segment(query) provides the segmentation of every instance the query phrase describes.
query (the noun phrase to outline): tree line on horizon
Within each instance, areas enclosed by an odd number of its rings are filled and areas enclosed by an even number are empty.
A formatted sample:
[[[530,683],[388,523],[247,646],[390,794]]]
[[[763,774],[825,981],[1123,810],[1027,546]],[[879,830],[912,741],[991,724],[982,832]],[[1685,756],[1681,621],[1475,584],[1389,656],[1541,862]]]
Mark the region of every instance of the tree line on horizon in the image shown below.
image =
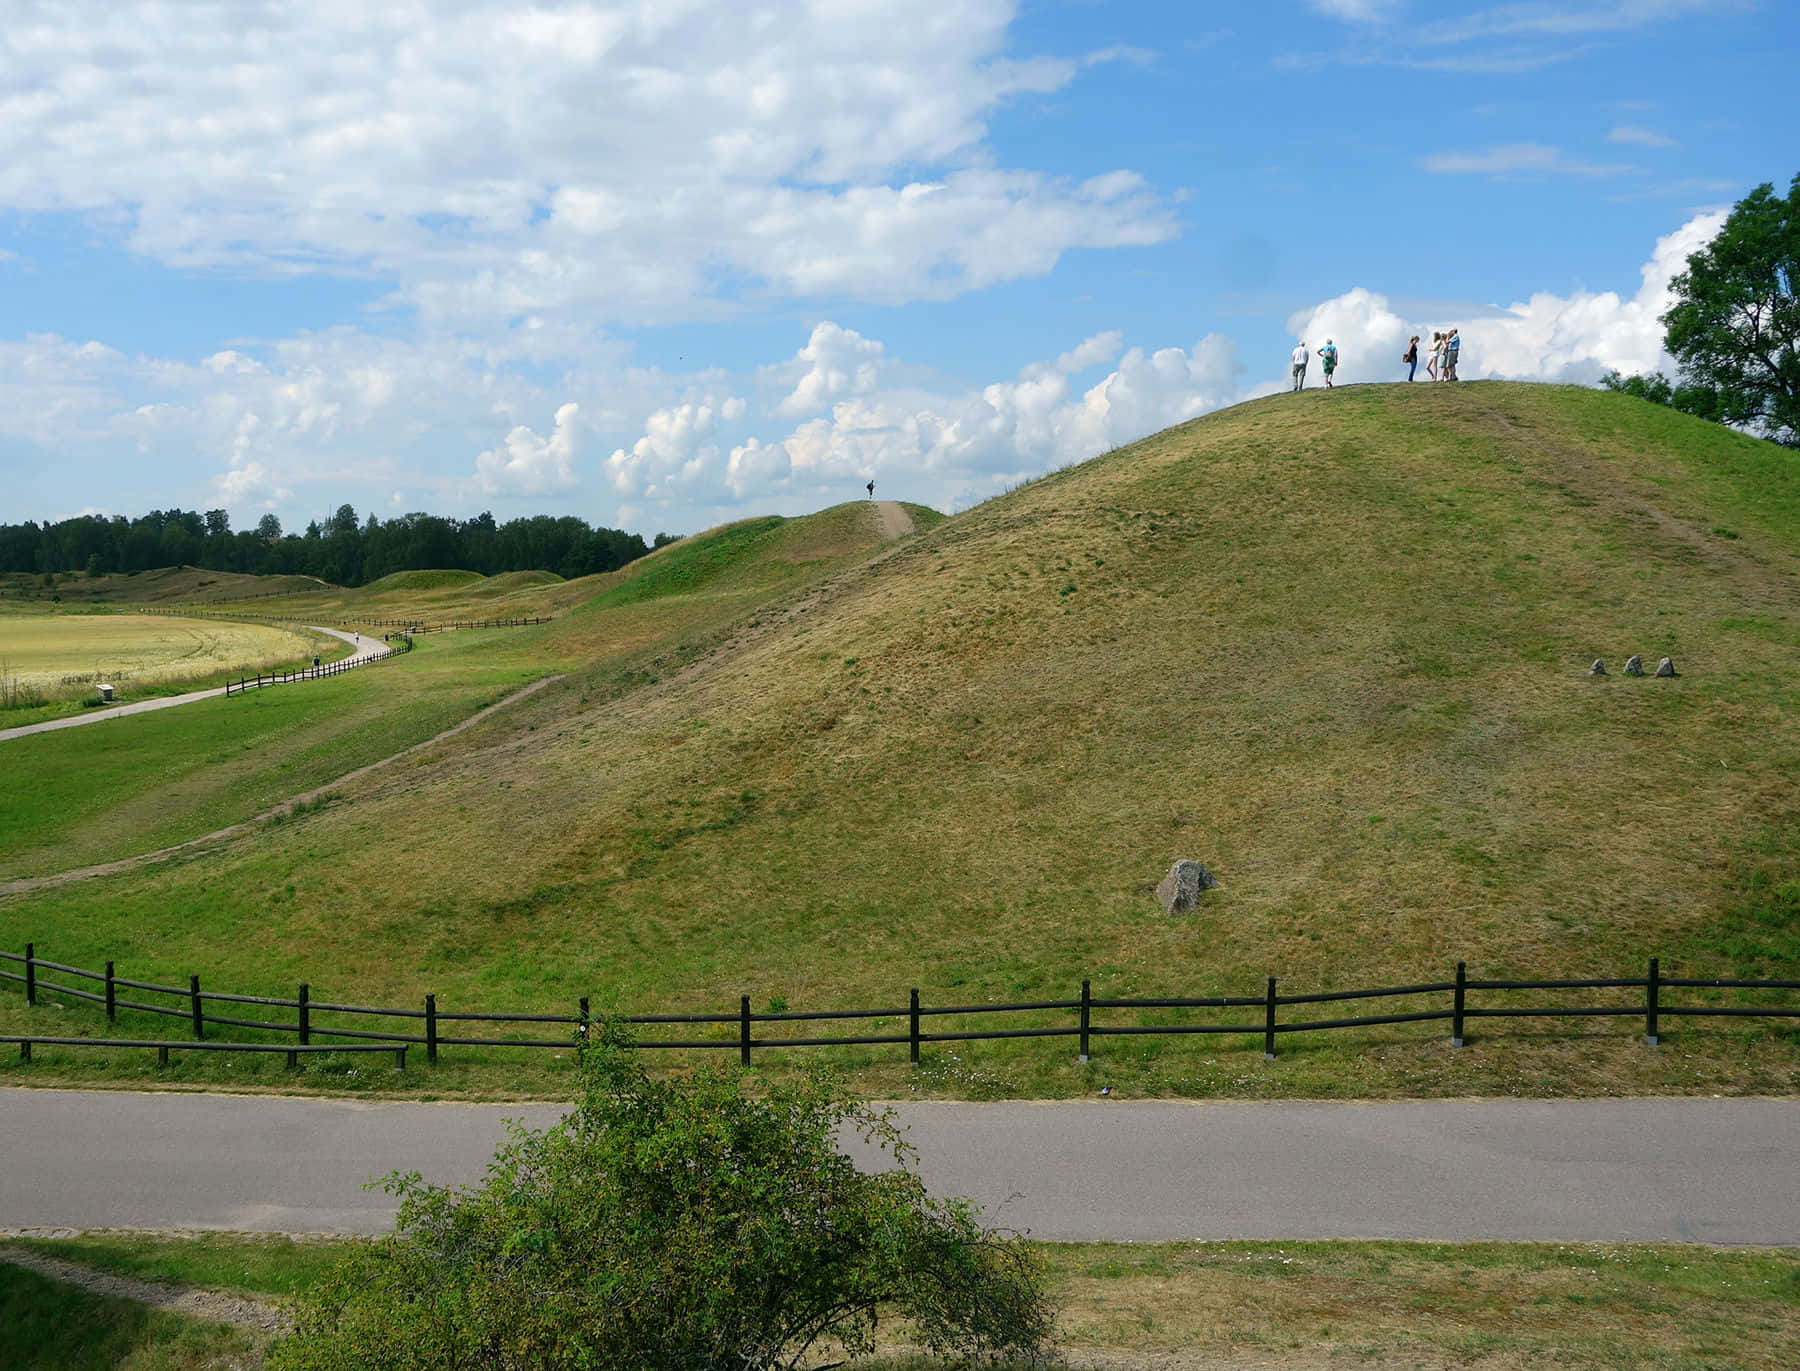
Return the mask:
[[[414,512],[384,521],[371,514],[361,522],[353,506],[344,504],[327,520],[310,522],[303,534],[284,533],[277,515],[265,514],[254,528],[232,531],[227,510],[153,510],[138,517],[83,515],[55,522],[0,524],[0,573],[132,574],[165,566],[191,565],[221,572],[310,575],[341,586],[358,586],[398,571],[437,569],[467,570],[489,575],[515,571],[547,571],[569,578],[617,569],[651,550],[641,535],[587,523],[577,516],[536,515],[498,523],[488,511],[465,520]],[[654,547],[675,540],[671,535],[658,533]]]

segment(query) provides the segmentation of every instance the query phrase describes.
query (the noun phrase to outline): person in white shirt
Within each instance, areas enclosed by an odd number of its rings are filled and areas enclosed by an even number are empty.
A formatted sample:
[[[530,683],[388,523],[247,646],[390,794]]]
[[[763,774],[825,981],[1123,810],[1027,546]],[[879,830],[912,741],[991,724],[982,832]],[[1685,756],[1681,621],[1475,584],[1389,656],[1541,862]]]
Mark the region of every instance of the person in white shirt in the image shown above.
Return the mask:
[[[1291,355],[1292,389],[1298,391],[1303,389],[1306,370],[1310,356],[1305,341],[1302,339]]]

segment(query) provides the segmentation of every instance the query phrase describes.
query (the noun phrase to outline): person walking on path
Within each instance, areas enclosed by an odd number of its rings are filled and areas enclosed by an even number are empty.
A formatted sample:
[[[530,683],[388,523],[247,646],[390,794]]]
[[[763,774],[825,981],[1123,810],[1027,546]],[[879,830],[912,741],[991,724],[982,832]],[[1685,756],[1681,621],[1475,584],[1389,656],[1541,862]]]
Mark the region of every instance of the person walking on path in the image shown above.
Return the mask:
[[[1292,390],[1297,391],[1303,390],[1305,374],[1310,356],[1305,341],[1301,340],[1298,346],[1292,351],[1291,358]]]
[[[1452,327],[1445,341],[1445,370],[1444,379],[1453,382],[1458,381],[1457,368],[1459,359],[1460,341],[1458,330]]]
[[[1334,341],[1328,338],[1326,344],[1320,349],[1318,354],[1322,364],[1323,372],[1327,388],[1332,388],[1333,384],[1332,378],[1338,361],[1338,354]]]
[[[1418,345],[1420,340],[1418,335],[1412,335],[1407,349],[1401,360],[1409,366],[1408,383],[1413,382],[1418,362]]]
[[[875,482],[871,479],[867,484],[866,488],[868,492],[868,498],[872,501],[873,497],[873,493],[875,486]]]

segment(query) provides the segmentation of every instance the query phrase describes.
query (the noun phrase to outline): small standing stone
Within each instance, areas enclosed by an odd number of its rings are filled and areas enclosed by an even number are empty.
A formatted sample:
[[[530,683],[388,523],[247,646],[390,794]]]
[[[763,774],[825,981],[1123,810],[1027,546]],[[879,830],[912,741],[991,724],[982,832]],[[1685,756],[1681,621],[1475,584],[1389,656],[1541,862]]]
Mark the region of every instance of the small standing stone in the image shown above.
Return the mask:
[[[1603,659],[1596,659],[1590,669],[1590,674],[1597,676],[1604,676],[1608,674],[1605,667]]]
[[[1640,677],[1645,674],[1641,657],[1635,654],[1628,658],[1623,669],[1627,676]]]
[[[1671,657],[1664,657],[1660,661],[1654,675],[1660,678],[1678,676]]]
[[[1188,912],[1195,907],[1202,891],[1218,888],[1218,881],[1201,862],[1183,858],[1175,863],[1157,887],[1156,896],[1166,914],[1174,915]]]

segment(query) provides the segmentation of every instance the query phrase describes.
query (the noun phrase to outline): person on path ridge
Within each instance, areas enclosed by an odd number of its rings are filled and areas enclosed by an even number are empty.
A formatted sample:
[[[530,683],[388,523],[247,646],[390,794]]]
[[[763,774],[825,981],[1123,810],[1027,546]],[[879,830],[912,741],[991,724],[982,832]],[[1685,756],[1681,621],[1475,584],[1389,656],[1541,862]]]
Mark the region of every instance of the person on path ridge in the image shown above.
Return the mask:
[[[1409,366],[1408,383],[1413,382],[1418,362],[1418,345],[1420,340],[1418,335],[1412,335],[1408,347],[1401,360]]]
[[[1332,378],[1338,361],[1338,354],[1334,341],[1328,338],[1326,344],[1320,349],[1318,354],[1321,361],[1327,388],[1332,388],[1333,384]]]
[[[1434,331],[1430,354],[1427,364],[1428,374],[1434,382],[1442,378],[1439,374],[1443,356],[1443,336],[1441,332]]]
[[[873,493],[875,486],[875,482],[871,479],[867,484],[866,488],[868,492],[868,498],[872,501],[873,497]]]
[[[1458,330],[1452,327],[1445,342],[1445,379],[1452,382],[1458,381],[1457,368],[1459,359],[1460,341]]]
[[[1291,358],[1292,390],[1297,391],[1304,389],[1305,374],[1310,356],[1305,341],[1301,340],[1298,346],[1292,351]]]

